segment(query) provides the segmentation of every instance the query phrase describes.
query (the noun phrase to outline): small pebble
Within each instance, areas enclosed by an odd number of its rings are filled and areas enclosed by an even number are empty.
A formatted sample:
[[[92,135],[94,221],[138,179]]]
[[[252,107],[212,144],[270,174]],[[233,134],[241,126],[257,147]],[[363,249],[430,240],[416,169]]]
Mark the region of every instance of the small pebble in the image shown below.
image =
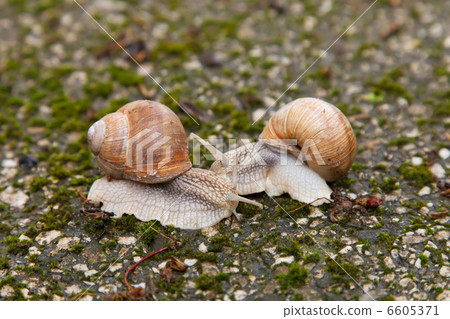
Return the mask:
[[[50,230],[52,231],[43,232],[38,235],[35,239],[40,245],[43,245],[51,243],[52,241],[61,236],[62,233],[60,231],[54,230]]]
[[[444,160],[448,159],[450,156],[450,150],[446,148],[443,148],[439,150],[439,156]]]
[[[423,163],[423,159],[420,157],[412,157],[411,162],[413,166],[418,166],[422,164]]]
[[[275,262],[272,266],[272,267],[279,264],[283,263],[287,263],[289,264],[293,262],[295,260],[293,256],[289,256],[287,257],[277,257],[275,258]]]
[[[440,179],[446,178],[445,177],[446,174],[445,169],[438,163],[436,163],[430,167],[430,170],[433,175]]]
[[[426,186],[422,188],[418,193],[419,196],[423,196],[428,195],[431,193],[431,188],[428,186]]]
[[[206,245],[203,243],[202,243],[198,246],[198,250],[204,253],[206,253],[208,251]]]
[[[2,201],[14,207],[19,209],[23,209],[25,206],[29,198],[22,190],[13,188],[14,187],[9,186],[2,192],[0,192],[0,201]]]
[[[195,265],[196,262],[197,264],[197,259],[185,259],[184,262],[187,266],[191,267],[191,266]]]
[[[17,167],[17,162],[15,160],[11,159],[4,159],[2,162],[2,166],[5,168],[13,168]]]
[[[425,207],[421,207],[419,210],[419,213],[425,216],[427,216],[428,212],[429,214],[429,210],[428,208],[424,206]]]

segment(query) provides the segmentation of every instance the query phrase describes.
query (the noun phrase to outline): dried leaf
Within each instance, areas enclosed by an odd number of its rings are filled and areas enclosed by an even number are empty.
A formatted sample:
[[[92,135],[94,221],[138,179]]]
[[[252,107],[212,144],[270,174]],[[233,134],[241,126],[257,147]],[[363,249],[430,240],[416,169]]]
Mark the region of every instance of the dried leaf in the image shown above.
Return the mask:
[[[169,267],[174,270],[180,271],[184,271],[186,270],[188,266],[183,262],[179,259],[173,256],[170,256],[169,259]]]
[[[113,295],[112,298],[113,301],[122,301],[127,300],[134,301],[141,300],[146,297],[146,293],[144,288],[140,287],[137,288],[129,291],[127,291],[119,292]]]
[[[380,198],[376,196],[371,196],[373,195],[363,198],[359,198],[355,200],[355,202],[367,208],[375,208],[379,206],[383,203],[383,200]]]
[[[172,269],[170,267],[166,267],[161,271],[161,275],[164,279],[166,282],[170,283],[175,282],[176,279],[174,275],[173,274]]]
[[[149,89],[142,83],[139,83],[138,87],[140,92],[144,98],[149,99],[153,99],[155,96],[157,92],[156,86]]]
[[[437,212],[429,213],[428,216],[433,219],[437,219],[446,217],[446,215],[447,217],[449,213],[448,209],[447,211],[441,212]]]

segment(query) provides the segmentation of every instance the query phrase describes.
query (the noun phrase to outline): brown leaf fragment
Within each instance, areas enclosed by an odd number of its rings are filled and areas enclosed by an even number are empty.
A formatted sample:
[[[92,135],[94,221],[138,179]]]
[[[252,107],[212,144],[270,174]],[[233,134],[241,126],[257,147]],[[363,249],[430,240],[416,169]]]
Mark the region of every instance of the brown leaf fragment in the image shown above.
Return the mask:
[[[143,83],[139,83],[138,87],[141,94],[144,98],[149,99],[153,99],[155,96],[157,92],[157,91],[156,87],[148,88]]]
[[[366,208],[375,208],[379,206],[383,203],[383,200],[381,198],[372,195],[367,197],[362,198],[358,198],[354,201],[358,204]]]
[[[441,212],[433,212],[428,214],[429,217],[433,219],[437,219],[446,217],[446,215],[447,217],[449,213],[448,209],[447,211]]]
[[[168,267],[166,267],[161,271],[161,275],[166,282],[171,283],[175,282],[176,279],[174,275],[173,276],[172,268]]]
[[[170,256],[169,259],[169,263],[168,263],[170,268],[177,271],[184,271],[186,270],[188,266],[183,262],[179,259],[173,256]]]
[[[385,40],[394,35],[398,33],[400,29],[400,25],[398,23],[394,22],[392,22],[386,30],[382,32],[381,37],[384,41]]]
[[[221,67],[222,65],[222,64],[216,57],[212,52],[211,52],[208,51],[203,54],[202,55],[200,61],[201,59],[202,64],[206,66],[207,67]]]
[[[274,10],[279,14],[284,14],[286,9],[285,8],[282,4],[277,1],[273,0],[269,0],[269,4],[268,2],[269,8],[270,8]]]
[[[329,215],[329,217],[332,223],[337,223],[338,221],[338,220],[335,216],[336,211],[334,210],[332,210]]]
[[[450,141],[450,133],[449,132],[445,132],[444,135],[447,139],[448,140]]]
[[[154,279],[155,279],[153,274],[151,274],[147,276],[145,281],[146,287],[147,295],[152,296],[153,296],[156,294],[157,290],[156,284]]]
[[[144,299],[146,296],[146,292],[144,288],[140,287],[137,288],[129,291],[125,291],[119,292],[113,295],[112,298],[113,301],[124,301],[126,300],[135,301]]]

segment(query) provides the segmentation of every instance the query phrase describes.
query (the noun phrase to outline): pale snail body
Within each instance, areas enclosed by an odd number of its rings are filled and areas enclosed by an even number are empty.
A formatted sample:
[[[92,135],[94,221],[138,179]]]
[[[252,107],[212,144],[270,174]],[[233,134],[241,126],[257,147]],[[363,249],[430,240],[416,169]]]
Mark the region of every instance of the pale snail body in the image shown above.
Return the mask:
[[[186,229],[197,229],[213,225],[234,213],[239,201],[244,201],[261,207],[260,204],[238,196],[229,181],[211,171],[193,168],[189,160],[185,132],[177,116],[166,106],[152,101],[140,100],[126,105],[116,112],[107,115],[92,125],[88,132],[89,146],[96,158],[99,167],[108,177],[102,178],[94,182],[90,189],[87,197],[89,201],[98,205],[104,212],[113,213],[113,218],[118,218],[125,214],[130,214],[143,221],[158,220],[164,225],[172,225]]]
[[[233,177],[232,166],[238,161],[236,191],[241,195],[246,195],[265,191],[270,196],[277,196],[287,193],[294,199],[306,203],[314,202],[315,205],[320,205],[330,199],[331,191],[325,180],[307,166],[300,162],[296,157],[291,154],[281,155],[279,151],[269,146],[262,141],[245,145],[223,154],[228,165],[224,165],[222,161],[217,161],[212,164],[211,170],[221,176],[231,181]]]
[[[158,220],[163,225],[171,225],[185,229],[198,229],[216,224],[221,220],[231,216],[238,205],[238,201],[229,199],[228,194],[236,194],[236,191],[232,189],[231,184],[211,171],[193,168],[184,174],[169,182],[158,184],[147,184],[124,180],[113,180],[109,182],[105,177],[95,181],[88,194],[88,200],[103,203],[102,208],[105,212],[114,212],[114,217],[119,219],[124,213],[133,214],[137,218],[143,221]]]
[[[324,101],[313,98],[302,98],[294,101],[283,107],[273,115],[260,136],[260,141],[242,146],[226,153],[211,166],[211,170],[231,181],[233,175],[232,168],[237,162],[237,181],[236,190],[241,195],[245,195],[265,191],[271,196],[275,196],[287,193],[294,199],[315,205],[319,205],[330,200],[331,190],[325,181],[335,181],[349,170],[353,162],[356,152],[356,141],[350,124],[343,114],[334,106]],[[296,145],[291,145],[294,138]],[[288,150],[283,154],[283,148]]]

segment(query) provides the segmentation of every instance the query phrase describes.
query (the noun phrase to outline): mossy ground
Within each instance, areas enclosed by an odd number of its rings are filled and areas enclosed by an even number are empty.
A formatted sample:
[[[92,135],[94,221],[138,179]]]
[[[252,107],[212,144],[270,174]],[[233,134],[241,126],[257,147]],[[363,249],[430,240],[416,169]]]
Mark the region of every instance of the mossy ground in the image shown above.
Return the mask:
[[[13,293],[2,295],[2,299],[68,300],[87,288],[89,293],[82,298],[107,299],[116,291],[124,291],[123,273],[136,259],[168,244],[168,240],[147,229],[150,225],[181,243],[177,250],[155,256],[132,274],[130,280],[137,284],[155,282],[157,299],[340,300],[358,299],[367,292],[376,299],[438,299],[449,290],[448,279],[441,269],[449,265],[448,218],[432,220],[425,211],[448,211],[449,200],[440,194],[429,166],[437,161],[448,172],[448,164],[436,155],[439,149],[450,148],[445,132],[449,127],[449,67],[445,54],[449,46],[448,6],[439,1],[431,3],[379,1],[334,47],[276,102],[270,113],[287,102],[299,97],[315,96],[335,104],[349,117],[358,140],[358,156],[347,177],[330,186],[337,192],[353,192],[360,196],[376,193],[384,198],[381,208],[343,218],[336,225],[329,220],[329,204],[316,209],[304,208],[291,214],[293,220],[285,213],[301,206],[286,195],[275,199],[283,209],[262,193],[251,197],[267,206],[263,211],[242,203],[238,209],[243,219],[223,221],[211,231],[186,231],[140,221],[131,216],[103,222],[80,213],[81,203],[78,191],[86,194],[93,181],[100,176],[87,145],[86,132],[92,123],[128,102],[145,97],[142,87],[154,93],[152,98],[171,107],[180,118],[187,132],[194,132],[203,137],[256,138],[264,125],[262,120],[253,125],[255,111],[264,109],[276,101],[289,86],[354,20],[370,3],[358,1],[287,1],[278,8],[266,2],[213,1],[205,0],[198,6],[179,1],[159,2],[111,2],[100,10],[95,1],[87,7],[96,19],[117,39],[127,33],[132,35],[126,50],[134,52],[138,42],[143,40],[147,50],[141,64],[164,88],[170,96],[149,78],[120,49],[104,53],[113,43],[71,0],[58,2],[44,1],[5,1],[0,8],[2,43],[0,59],[0,162],[31,154],[39,160],[36,168],[1,166],[0,193],[10,187],[29,196],[23,209],[0,201],[0,289],[12,288]],[[155,270],[169,255],[198,260],[185,274],[176,274],[175,283],[165,283]],[[195,107],[191,113],[199,126],[172,100],[189,100]],[[57,237],[47,244],[39,237],[56,230]],[[430,186],[432,193],[421,197],[416,194],[424,186]],[[423,164],[414,167],[411,163],[412,156],[424,158]],[[139,238],[135,246],[125,243],[128,237]],[[212,162],[202,159],[202,165],[207,168]],[[198,250],[202,242],[208,251]]]

